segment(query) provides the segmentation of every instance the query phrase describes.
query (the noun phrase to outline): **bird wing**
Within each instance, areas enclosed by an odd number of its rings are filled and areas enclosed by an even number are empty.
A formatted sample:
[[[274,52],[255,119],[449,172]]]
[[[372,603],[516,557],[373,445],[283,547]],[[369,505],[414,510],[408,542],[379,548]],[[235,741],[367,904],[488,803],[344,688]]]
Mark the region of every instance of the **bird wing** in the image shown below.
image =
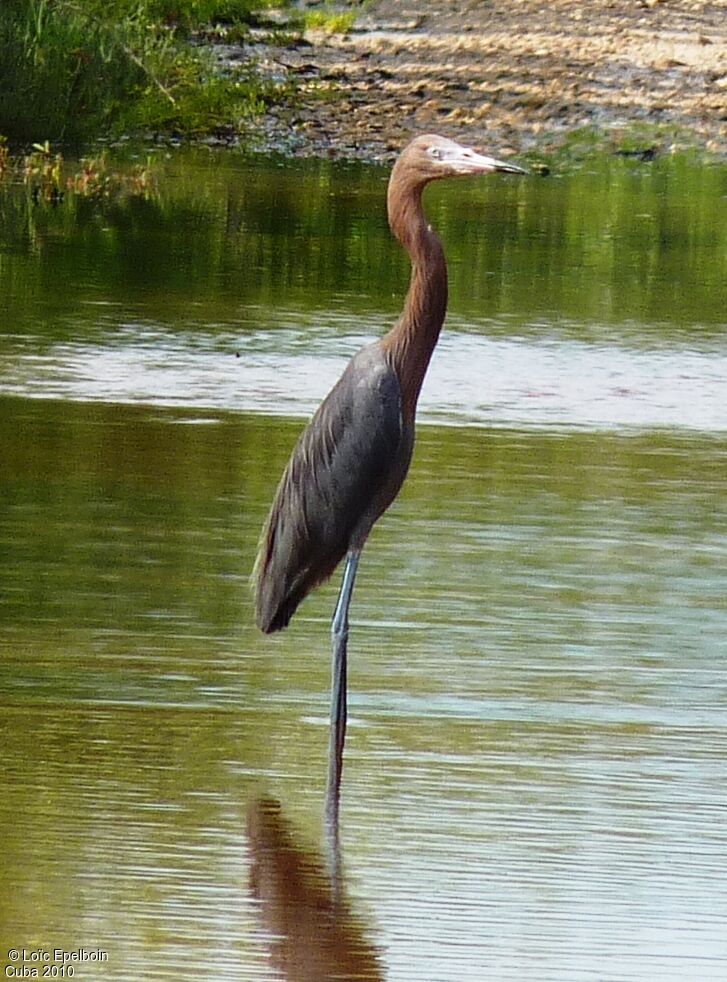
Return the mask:
[[[377,343],[363,349],[353,358],[302,434],[281,479],[263,532],[253,577],[255,587],[258,625],[266,633],[284,628],[307,593],[328,577],[350,548],[361,548],[374,522],[392,501],[405,477],[411,455],[412,435],[410,439],[402,422],[400,381]]]

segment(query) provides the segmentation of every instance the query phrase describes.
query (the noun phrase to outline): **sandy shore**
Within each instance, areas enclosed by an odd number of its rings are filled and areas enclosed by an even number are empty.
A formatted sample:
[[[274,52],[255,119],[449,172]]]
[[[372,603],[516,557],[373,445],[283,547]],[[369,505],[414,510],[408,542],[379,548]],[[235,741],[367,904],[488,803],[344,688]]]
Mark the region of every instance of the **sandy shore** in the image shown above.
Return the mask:
[[[657,0],[548,0],[437,0],[417,3],[382,0],[365,5],[352,31],[346,36],[309,32],[301,41],[280,46],[261,44],[255,54],[276,76],[295,76],[301,91],[296,108],[272,111],[264,125],[266,144],[296,154],[389,158],[413,133],[433,130],[493,149],[517,152],[556,144],[567,134],[590,125],[612,135],[615,142],[644,123],[646,141],[694,143],[717,154],[727,154],[727,2],[661,2]]]

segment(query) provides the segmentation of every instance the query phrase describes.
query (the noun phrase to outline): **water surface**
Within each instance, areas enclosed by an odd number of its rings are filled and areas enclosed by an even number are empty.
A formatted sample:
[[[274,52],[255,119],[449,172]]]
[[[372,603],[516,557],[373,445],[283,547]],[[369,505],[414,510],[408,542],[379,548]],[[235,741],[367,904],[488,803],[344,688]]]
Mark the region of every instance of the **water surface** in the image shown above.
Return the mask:
[[[11,949],[102,949],[109,960],[77,967],[77,979],[326,977],[325,957],[368,979],[718,980],[727,977],[727,670],[727,460],[724,315],[725,173],[680,159],[647,166],[607,160],[550,181],[495,181],[432,189],[428,207],[451,256],[451,316],[424,393],[415,463],[402,496],[370,537],[357,586],[350,652],[351,713],[342,802],[343,897],[330,894],[321,821],[327,740],[328,626],[337,582],[308,599],[288,632],[265,640],[254,630],[247,580],[265,510],[300,425],[352,351],[395,319],[408,273],[380,214],[386,173],[377,169],[174,158],[154,200],[32,208],[19,195],[1,198],[0,285],[6,302],[0,353],[0,680],[2,755],[0,959]],[[322,910],[335,944],[307,946]]]

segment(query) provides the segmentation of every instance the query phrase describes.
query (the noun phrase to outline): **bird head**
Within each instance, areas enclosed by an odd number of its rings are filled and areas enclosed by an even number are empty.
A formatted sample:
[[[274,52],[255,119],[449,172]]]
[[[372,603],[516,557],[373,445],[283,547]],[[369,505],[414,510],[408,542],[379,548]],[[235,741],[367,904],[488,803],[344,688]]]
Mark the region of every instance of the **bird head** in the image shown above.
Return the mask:
[[[395,170],[404,171],[415,184],[424,184],[436,179],[484,174],[498,171],[510,173],[527,174],[526,170],[514,164],[483,155],[450,139],[437,135],[419,135],[405,148],[395,166]]]

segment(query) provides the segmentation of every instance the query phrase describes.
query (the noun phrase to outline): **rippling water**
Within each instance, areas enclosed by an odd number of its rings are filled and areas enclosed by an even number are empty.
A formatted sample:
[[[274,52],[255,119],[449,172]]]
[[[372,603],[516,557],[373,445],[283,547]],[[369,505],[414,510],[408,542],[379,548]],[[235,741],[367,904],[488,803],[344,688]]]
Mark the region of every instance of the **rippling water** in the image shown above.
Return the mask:
[[[727,432],[727,355],[718,344],[701,349],[661,346],[645,350],[610,344],[597,345],[554,336],[556,324],[537,325],[545,338],[499,338],[466,331],[455,320],[454,329],[443,335],[426,382],[419,410],[421,420],[459,425],[519,425],[527,427],[666,428]],[[355,351],[384,332],[373,319],[365,333],[338,335],[332,345],[330,335],[340,329],[341,318],[316,312],[317,328],[257,331],[244,336],[226,335],[180,337],[142,325],[124,324],[98,345],[80,341],[55,345],[38,356],[24,338],[6,355],[0,385],[6,393],[84,401],[95,400],[277,413],[286,416],[310,416]]]
[[[204,208],[184,197],[169,228],[139,206],[66,228],[3,229],[0,275],[10,319],[0,340],[0,965],[10,965],[9,950],[104,952],[106,961],[76,961],[76,978],[649,981],[727,978],[727,356],[710,183],[689,199],[704,223],[680,221],[679,174],[618,170],[598,192],[610,203],[617,178],[657,216],[658,182],[670,179],[675,216],[650,253],[640,228],[608,233],[625,251],[632,233],[649,256],[622,320],[604,302],[595,230],[584,246],[592,294],[575,290],[569,239],[553,251],[538,289],[528,262],[507,266],[496,292],[477,294],[497,263],[448,198],[434,199],[444,237],[468,247],[453,254],[453,309],[425,387],[415,461],[403,494],[372,535],[362,560],[350,643],[350,724],[342,796],[339,882],[321,826],[327,752],[328,624],[338,583],[316,593],[284,634],[264,639],[254,630],[248,584],[257,536],[276,481],[300,426],[350,354],[397,316],[389,285],[361,302],[353,326],[342,315],[353,295],[335,294],[327,306],[328,270],[305,243],[340,234],[307,224],[292,245],[256,200],[301,181],[345,227],[348,259],[339,269],[345,279],[386,232],[363,224],[382,176],[348,172],[345,196],[326,174],[238,169],[226,209],[216,205],[226,186],[213,166],[203,183],[195,170],[194,195],[205,189]],[[560,197],[493,184],[482,207],[536,243],[575,221],[575,242],[585,233]],[[693,322],[677,300],[693,272]],[[638,319],[638,304],[662,291],[664,303]],[[164,237],[184,275],[158,256]],[[230,286],[230,263],[253,278]],[[112,237],[136,250],[103,252]]]
[[[342,938],[365,948],[389,979],[521,978],[527,970],[544,979],[721,979],[727,965],[725,834],[727,520],[722,492],[727,456],[723,437],[670,434],[620,435],[423,426],[408,490],[368,545],[357,591],[351,647],[351,717],[344,781],[342,828],[346,905],[340,915]],[[252,890],[245,815],[260,793],[277,796],[290,829],[282,854],[302,849],[304,869],[326,869],[321,819],[327,738],[328,625],[336,584],[309,599],[290,632],[263,640],[253,630],[246,580],[267,497],[298,423],[208,410],[204,427],[195,411],[5,398],[3,409],[2,631],[4,878],[9,897],[2,936],[28,944],[93,945],[108,950],[110,963],[91,978],[142,978],[208,971],[229,979],[274,977],[280,931],[310,933],[310,903],[317,911],[327,882],[294,892],[271,851],[272,872]]]

